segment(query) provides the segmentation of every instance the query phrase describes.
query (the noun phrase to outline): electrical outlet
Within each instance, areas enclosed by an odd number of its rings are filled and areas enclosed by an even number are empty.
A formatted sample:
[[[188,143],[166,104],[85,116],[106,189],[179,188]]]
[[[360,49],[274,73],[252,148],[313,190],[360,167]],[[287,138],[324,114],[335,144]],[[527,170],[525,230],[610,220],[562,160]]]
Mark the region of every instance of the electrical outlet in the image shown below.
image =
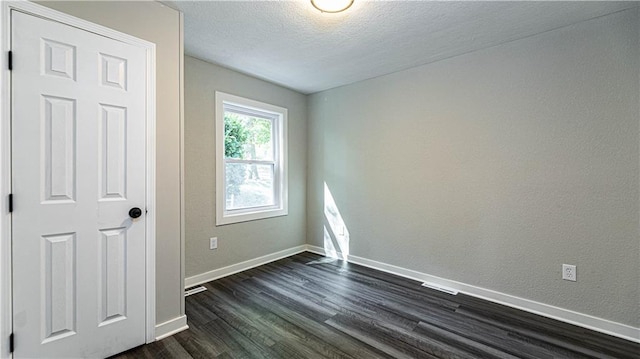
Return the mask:
[[[217,237],[214,237],[210,238],[210,249],[212,250],[217,249],[218,245],[218,241]]]
[[[562,279],[570,281],[575,281],[577,280],[577,276],[576,267],[575,265],[563,264],[562,267]]]

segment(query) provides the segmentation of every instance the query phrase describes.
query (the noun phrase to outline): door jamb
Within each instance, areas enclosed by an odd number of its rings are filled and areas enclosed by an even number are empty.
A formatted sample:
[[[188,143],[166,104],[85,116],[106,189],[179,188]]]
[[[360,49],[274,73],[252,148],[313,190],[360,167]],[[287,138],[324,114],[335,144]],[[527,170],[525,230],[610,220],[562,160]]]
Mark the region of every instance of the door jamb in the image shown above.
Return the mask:
[[[8,338],[12,331],[12,275],[11,248],[12,239],[11,216],[8,210],[8,196],[11,192],[11,87],[11,73],[8,69],[8,53],[11,49],[11,31],[10,12],[14,10],[61,23],[145,49],[146,53],[146,183],[146,204],[147,214],[146,223],[145,254],[146,330],[145,337],[147,343],[155,341],[156,302],[155,281],[156,239],[155,229],[156,217],[155,199],[156,153],[155,128],[156,122],[156,44],[115,30],[24,0],[14,0],[9,2],[1,1],[0,6],[0,17],[2,26],[0,26],[0,193],[0,358],[11,357]]]

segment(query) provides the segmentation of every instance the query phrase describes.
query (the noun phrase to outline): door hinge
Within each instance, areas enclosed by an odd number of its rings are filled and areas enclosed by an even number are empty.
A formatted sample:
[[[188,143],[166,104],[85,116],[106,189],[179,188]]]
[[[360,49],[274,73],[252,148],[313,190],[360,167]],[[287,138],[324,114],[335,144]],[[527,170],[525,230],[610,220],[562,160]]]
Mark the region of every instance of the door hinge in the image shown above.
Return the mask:
[[[8,197],[8,212],[11,213],[13,212],[13,194],[9,194]]]
[[[12,353],[14,352],[14,335],[12,332],[9,337],[9,352]]]
[[[8,51],[8,69],[11,70],[12,70],[13,66],[13,60],[12,51]]]

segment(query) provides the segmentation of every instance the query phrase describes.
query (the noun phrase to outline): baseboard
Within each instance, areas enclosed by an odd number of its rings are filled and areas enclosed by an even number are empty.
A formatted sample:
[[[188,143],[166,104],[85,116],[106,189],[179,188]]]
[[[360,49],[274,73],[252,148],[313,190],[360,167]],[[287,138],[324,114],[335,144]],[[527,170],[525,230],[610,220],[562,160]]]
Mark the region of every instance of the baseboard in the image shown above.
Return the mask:
[[[186,315],[184,315],[157,325],[156,324],[155,331],[156,340],[160,340],[180,332],[189,328],[187,324],[187,319]]]
[[[307,245],[301,245],[266,255],[221,268],[193,276],[185,278],[185,288],[191,287],[218,279],[224,277],[259,266],[265,264],[303,252],[307,250]]]
[[[633,342],[640,343],[640,329],[627,325],[569,310],[530,300],[499,292],[451,280],[404,268],[349,254],[346,261],[422,282],[431,283],[457,290],[461,293],[522,310],[610,335],[625,339]],[[322,247],[307,245],[307,251],[322,255],[327,255]]]

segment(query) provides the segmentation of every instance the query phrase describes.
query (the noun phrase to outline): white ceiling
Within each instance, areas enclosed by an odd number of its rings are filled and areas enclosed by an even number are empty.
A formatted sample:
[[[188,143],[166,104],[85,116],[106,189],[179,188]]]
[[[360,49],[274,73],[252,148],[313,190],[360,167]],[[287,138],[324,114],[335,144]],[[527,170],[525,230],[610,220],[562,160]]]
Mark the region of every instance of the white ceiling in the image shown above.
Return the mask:
[[[308,0],[290,1],[163,1],[167,4],[184,12],[185,26],[185,54],[233,69],[306,93],[312,93],[413,67],[525,37],[636,6],[637,2],[486,2],[370,1],[356,0],[352,8],[341,14],[323,14],[314,9]]]

